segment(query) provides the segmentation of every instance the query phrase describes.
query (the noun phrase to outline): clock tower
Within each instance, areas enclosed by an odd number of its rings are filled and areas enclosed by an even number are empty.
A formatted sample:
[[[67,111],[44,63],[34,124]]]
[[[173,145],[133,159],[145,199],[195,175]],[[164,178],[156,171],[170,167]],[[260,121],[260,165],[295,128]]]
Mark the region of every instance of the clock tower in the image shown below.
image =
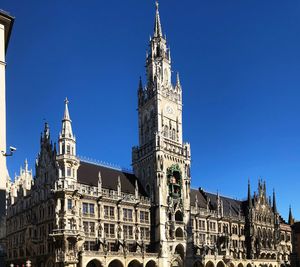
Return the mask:
[[[186,265],[188,260],[187,249],[190,243],[187,239],[190,222],[190,166],[191,156],[189,143],[183,143],[182,132],[182,89],[178,73],[175,84],[172,84],[171,57],[161,26],[158,4],[156,2],[156,11],[153,35],[150,40],[148,52],[146,58],[146,74],[147,80],[144,87],[140,78],[138,89],[138,114],[139,136],[139,146],[133,148],[132,161],[134,172],[144,186],[152,201],[152,239],[153,249],[161,254],[159,266]]]

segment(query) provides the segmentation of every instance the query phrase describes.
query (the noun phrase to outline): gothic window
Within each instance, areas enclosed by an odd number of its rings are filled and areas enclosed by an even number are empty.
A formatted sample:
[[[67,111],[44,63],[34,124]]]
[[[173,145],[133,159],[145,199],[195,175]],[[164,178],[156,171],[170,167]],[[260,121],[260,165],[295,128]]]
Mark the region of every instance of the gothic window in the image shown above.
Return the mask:
[[[70,146],[68,143],[67,148],[67,154],[70,154],[71,151]]]
[[[133,213],[132,209],[128,209],[124,208],[123,211],[123,220],[126,221],[133,221]]]
[[[176,135],[174,127],[172,130],[172,138],[170,139],[175,140],[176,139]]]
[[[147,227],[141,227],[140,229],[140,233],[141,239],[146,239],[146,240],[150,239],[150,229]]]
[[[88,214],[88,203],[83,203],[82,206],[82,210],[84,214]]]
[[[241,227],[240,230],[241,235],[244,235],[244,227]]]
[[[89,213],[93,215],[94,213],[94,204],[91,204],[90,202],[89,207]]]
[[[216,222],[209,222],[209,229],[212,231],[216,231]]]
[[[114,211],[114,207],[108,206],[104,206],[104,218],[107,219],[114,219],[115,217]]]
[[[178,210],[175,214],[175,221],[177,221],[182,222],[183,220],[183,216],[182,212]]]
[[[114,224],[111,224],[105,223],[104,226],[105,237],[108,238],[114,238],[115,236],[115,228]]]
[[[132,239],[133,237],[133,226],[124,225],[123,228],[123,238],[126,239]]]
[[[65,143],[63,141],[62,146],[62,154],[65,154]]]
[[[228,234],[228,224],[223,224],[223,233]]]
[[[164,126],[163,136],[167,138],[168,138],[168,126]]]
[[[140,223],[149,223],[149,212],[147,211],[140,211]]]
[[[89,226],[87,221],[84,221],[83,224],[83,231],[86,233],[90,232],[89,231]]]
[[[89,222],[89,229],[91,234],[94,234],[95,232],[95,222]]]
[[[70,177],[71,177],[71,168],[69,167],[67,167],[67,176]]]
[[[217,236],[215,235],[210,235],[210,240],[211,244],[215,244],[217,240]]]
[[[181,240],[183,240],[183,230],[179,227],[178,227],[175,232],[176,239]]]
[[[70,199],[68,199],[68,210],[71,210],[72,208],[72,200]]]
[[[205,230],[205,220],[200,220],[199,223],[200,226],[200,230]]]
[[[68,229],[72,230],[73,228],[73,224],[72,219],[68,219],[67,224],[68,222]]]
[[[200,233],[199,238],[201,243],[205,243],[206,237],[205,239],[205,234]]]

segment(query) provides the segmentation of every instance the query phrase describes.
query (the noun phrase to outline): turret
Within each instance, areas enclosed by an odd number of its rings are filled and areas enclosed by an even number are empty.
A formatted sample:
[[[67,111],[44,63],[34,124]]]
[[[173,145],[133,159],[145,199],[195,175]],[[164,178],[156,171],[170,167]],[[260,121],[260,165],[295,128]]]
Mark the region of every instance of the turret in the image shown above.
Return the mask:
[[[294,223],[294,218],[292,214],[292,210],[290,205],[289,207],[289,212],[288,223],[289,225],[293,225]]]
[[[67,98],[65,100],[65,106],[64,115],[62,121],[62,127],[61,131],[59,135],[59,153],[57,159],[59,166],[59,178],[66,179],[71,183],[77,180],[77,170],[79,166],[79,160],[76,156],[76,139],[73,134],[72,127],[72,122],[70,118],[68,104],[69,102]]]

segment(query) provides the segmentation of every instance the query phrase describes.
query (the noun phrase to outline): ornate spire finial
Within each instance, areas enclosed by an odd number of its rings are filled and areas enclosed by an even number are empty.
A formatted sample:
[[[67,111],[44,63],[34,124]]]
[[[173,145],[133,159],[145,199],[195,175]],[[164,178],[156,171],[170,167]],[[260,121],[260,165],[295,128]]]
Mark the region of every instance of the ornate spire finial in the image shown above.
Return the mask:
[[[177,72],[176,77],[176,86],[181,87],[180,79],[179,74],[179,72]]]
[[[65,105],[65,109],[64,116],[63,120],[67,120],[71,121],[70,118],[68,107],[69,100],[68,102],[67,96],[64,101]]]
[[[157,0],[156,1],[156,14],[155,18],[154,33],[154,37],[161,37],[162,35],[162,29],[160,21],[159,10],[159,4]]]

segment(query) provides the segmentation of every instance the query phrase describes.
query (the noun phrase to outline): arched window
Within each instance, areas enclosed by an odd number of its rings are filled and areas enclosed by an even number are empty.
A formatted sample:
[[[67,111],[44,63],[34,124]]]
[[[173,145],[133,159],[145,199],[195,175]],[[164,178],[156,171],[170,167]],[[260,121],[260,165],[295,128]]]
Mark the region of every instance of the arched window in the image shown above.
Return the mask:
[[[176,138],[176,136],[175,129],[172,129],[172,140],[175,140]]]
[[[179,221],[182,222],[183,220],[183,216],[182,212],[178,210],[175,214],[175,221]]]
[[[163,136],[167,138],[168,138],[168,126],[164,126]]]
[[[183,230],[179,227],[178,227],[175,232],[176,239],[179,240],[183,240]]]
[[[65,153],[70,154],[71,153],[70,144],[68,144],[67,147],[67,152]]]

